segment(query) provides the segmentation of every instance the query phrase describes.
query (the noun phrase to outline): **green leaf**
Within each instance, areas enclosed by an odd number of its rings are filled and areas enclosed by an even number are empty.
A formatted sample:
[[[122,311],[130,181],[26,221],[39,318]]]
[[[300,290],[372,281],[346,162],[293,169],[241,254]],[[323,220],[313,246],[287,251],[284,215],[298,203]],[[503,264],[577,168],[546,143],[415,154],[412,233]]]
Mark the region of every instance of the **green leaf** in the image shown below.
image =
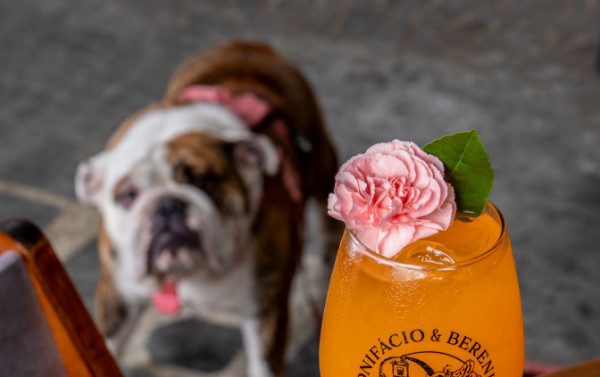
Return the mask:
[[[494,174],[488,155],[478,135],[476,130],[472,130],[448,135],[435,140],[422,147],[424,151],[437,157],[445,164],[445,178],[454,188],[456,197],[457,211],[464,214],[479,216],[485,208],[488,197],[492,189]]]

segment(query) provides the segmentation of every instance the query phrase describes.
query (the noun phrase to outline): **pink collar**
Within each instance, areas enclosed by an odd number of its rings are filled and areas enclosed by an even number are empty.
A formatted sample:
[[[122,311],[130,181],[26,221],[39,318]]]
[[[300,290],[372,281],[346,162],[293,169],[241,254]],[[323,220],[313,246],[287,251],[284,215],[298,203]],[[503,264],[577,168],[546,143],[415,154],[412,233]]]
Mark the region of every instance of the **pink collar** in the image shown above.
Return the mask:
[[[235,94],[225,87],[221,86],[193,85],[182,90],[177,96],[177,101],[181,103],[206,102],[219,104],[225,107],[248,125],[251,129],[259,125],[271,110],[271,106],[264,100],[250,92],[239,94]]]

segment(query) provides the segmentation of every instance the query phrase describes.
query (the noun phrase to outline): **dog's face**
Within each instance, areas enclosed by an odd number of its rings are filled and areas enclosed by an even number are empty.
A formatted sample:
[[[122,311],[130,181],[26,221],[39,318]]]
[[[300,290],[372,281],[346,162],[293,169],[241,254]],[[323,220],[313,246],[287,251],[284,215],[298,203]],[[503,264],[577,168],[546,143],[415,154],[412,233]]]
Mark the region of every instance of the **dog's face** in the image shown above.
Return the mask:
[[[101,212],[105,230],[113,245],[116,280],[139,295],[148,295],[164,277],[180,278],[192,274],[220,274],[234,263],[238,251],[250,242],[250,227],[261,200],[264,174],[275,174],[278,163],[277,153],[268,139],[250,132],[239,120],[216,105],[197,104],[150,112],[136,121],[116,146],[95,156],[80,165],[76,180],[76,190],[80,200],[94,204]]]

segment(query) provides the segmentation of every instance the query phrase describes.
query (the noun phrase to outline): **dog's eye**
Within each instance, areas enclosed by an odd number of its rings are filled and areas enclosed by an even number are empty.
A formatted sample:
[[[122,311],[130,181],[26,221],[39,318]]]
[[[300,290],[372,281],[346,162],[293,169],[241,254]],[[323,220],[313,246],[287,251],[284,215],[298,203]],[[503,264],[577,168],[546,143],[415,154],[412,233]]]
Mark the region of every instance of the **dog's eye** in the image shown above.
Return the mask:
[[[185,164],[181,163],[176,165],[173,174],[174,179],[178,182],[183,183],[189,183],[191,178],[193,177],[193,171],[191,167]]]
[[[192,168],[184,164],[180,164],[176,166],[174,173],[174,177],[176,181],[192,185],[198,188],[208,192],[214,191],[217,187],[220,181],[219,177],[213,173],[209,172],[203,173],[198,173],[194,172]]]
[[[191,183],[195,186],[208,192],[214,191],[219,183],[219,180],[217,176],[211,173],[207,173],[205,174],[201,174],[193,176]]]
[[[122,191],[117,195],[116,200],[121,206],[127,209],[130,208],[133,203],[137,197],[139,193],[138,189],[132,186],[133,187],[129,187]]]

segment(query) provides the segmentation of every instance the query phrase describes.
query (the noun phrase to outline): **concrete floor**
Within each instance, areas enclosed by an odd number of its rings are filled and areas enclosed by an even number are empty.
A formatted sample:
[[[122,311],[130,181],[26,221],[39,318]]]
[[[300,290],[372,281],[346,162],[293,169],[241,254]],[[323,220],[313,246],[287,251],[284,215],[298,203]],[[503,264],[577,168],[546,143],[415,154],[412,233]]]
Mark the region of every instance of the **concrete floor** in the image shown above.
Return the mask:
[[[93,211],[75,203],[72,180],[77,162],[99,151],[117,125],[133,111],[161,97],[166,81],[179,62],[198,49],[235,38],[266,40],[300,65],[313,83],[342,159],[363,151],[372,143],[399,138],[423,144],[446,133],[477,128],[490,154],[496,174],[492,200],[503,210],[511,236],[520,280],[525,326],[527,359],[567,365],[600,356],[600,151],[600,82],[594,66],[598,49],[600,0],[555,0],[442,1],[342,0],[289,1],[271,0],[200,2],[188,0],[167,1],[73,0],[0,0],[0,216],[25,215],[45,227],[90,308],[97,270],[93,244],[98,219]],[[291,375],[318,375],[316,363],[317,342],[313,332],[292,364]],[[211,330],[223,335],[224,348],[240,347],[235,332],[213,326]],[[195,347],[224,365],[230,360],[204,343]],[[213,367],[190,365],[169,375],[187,375],[190,368],[208,371]],[[242,362],[234,354],[227,368],[239,368]],[[149,376],[152,372],[131,370],[131,375]],[[186,326],[208,326],[199,321]]]

